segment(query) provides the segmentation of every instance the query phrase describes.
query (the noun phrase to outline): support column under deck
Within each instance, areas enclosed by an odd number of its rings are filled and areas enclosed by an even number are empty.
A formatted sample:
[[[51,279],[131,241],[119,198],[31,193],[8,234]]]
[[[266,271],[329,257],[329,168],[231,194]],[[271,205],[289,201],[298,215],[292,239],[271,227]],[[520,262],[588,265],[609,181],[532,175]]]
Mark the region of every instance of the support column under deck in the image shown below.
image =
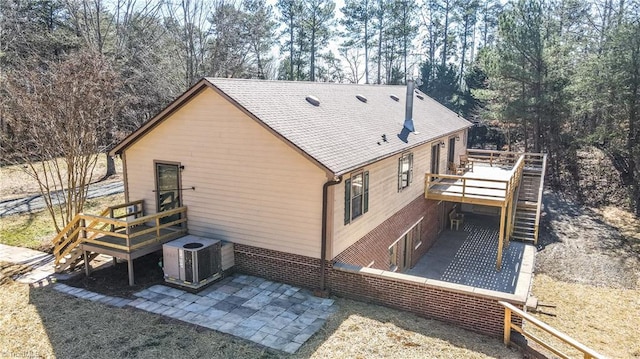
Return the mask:
[[[499,272],[501,270],[502,262],[502,257],[503,245],[505,233],[505,219],[506,215],[505,210],[505,206],[503,206],[502,208],[501,206],[500,217],[500,221],[499,238],[497,258],[496,264],[496,268]]]

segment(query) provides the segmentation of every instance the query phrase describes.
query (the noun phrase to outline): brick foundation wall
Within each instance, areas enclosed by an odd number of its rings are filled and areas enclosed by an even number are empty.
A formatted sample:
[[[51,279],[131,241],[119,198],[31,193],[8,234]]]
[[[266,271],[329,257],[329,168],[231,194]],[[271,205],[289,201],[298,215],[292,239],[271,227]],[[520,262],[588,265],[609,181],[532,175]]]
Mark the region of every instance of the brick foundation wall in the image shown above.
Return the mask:
[[[320,285],[320,259],[314,258],[288,253],[239,244],[234,244],[235,267],[235,271],[240,273],[252,275],[301,287],[312,289],[317,289]]]
[[[371,268],[389,270],[389,247],[418,221],[422,216],[421,234],[422,244],[415,250],[412,245],[411,266],[413,266],[434,243],[438,237],[440,222],[444,226],[448,225],[446,215],[451,208],[451,204],[430,200],[426,200],[423,196],[419,196],[401,210],[386,220],[337,256],[334,261],[365,267],[372,263]],[[399,259],[404,255],[403,248],[399,248]]]
[[[474,294],[471,290],[466,294],[464,290],[445,287],[457,285],[445,283],[441,286],[426,284],[425,278],[412,277],[416,280],[405,280],[396,278],[403,275],[389,272],[382,274],[377,270],[354,267],[348,270],[333,267],[329,272],[329,283],[332,293],[344,297],[386,306],[410,312],[420,316],[434,319],[453,324],[472,331],[495,337],[502,337],[503,333],[504,308],[498,304],[499,300],[507,301],[521,308],[525,302],[520,300],[510,299],[511,295],[505,294],[505,298],[494,298]],[[520,318],[514,318],[514,322],[521,322]]]
[[[498,304],[498,300],[504,300],[520,307],[524,304],[524,300],[513,300],[514,295],[505,294],[503,298],[493,298],[475,293],[473,288],[461,286],[440,282],[441,285],[427,284],[437,282],[423,278],[339,263],[327,263],[327,287],[332,294],[361,301],[369,302],[402,310],[424,317],[431,318],[450,323],[472,331],[495,337],[502,337],[504,309]],[[234,271],[310,289],[318,289],[320,284],[320,259],[238,244],[234,244],[235,264]],[[519,318],[514,318],[514,322],[518,322]]]

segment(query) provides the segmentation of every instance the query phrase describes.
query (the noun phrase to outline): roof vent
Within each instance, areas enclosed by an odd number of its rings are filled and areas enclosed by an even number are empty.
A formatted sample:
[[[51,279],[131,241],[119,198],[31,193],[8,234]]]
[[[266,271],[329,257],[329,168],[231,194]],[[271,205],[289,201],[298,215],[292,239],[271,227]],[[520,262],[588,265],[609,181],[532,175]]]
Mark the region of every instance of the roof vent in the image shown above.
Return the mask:
[[[419,94],[417,94],[417,96],[420,100],[424,100],[424,96]]]
[[[306,97],[306,101],[313,105],[317,107],[318,105],[319,107],[320,103],[319,99],[314,96],[309,95]]]
[[[393,94],[392,95],[391,93],[390,98],[397,102],[399,102],[399,97]]]
[[[367,98],[362,95],[358,94],[357,93],[356,98],[359,100],[364,103],[367,103]]]

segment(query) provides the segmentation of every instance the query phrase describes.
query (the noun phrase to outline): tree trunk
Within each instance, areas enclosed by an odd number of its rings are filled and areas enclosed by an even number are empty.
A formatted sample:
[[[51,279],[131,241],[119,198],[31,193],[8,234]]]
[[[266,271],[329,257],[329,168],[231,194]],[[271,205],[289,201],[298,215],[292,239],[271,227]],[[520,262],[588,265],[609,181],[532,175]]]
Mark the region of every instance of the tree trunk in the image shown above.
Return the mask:
[[[105,153],[106,159],[106,170],[104,178],[105,177],[106,178],[115,174],[116,174],[116,172],[115,161],[113,157],[108,155],[108,153]]]
[[[369,84],[369,30],[368,32],[369,16],[368,1],[365,1],[365,9],[366,13],[364,23],[364,34],[365,68],[365,84]],[[357,74],[355,78],[357,79]]]

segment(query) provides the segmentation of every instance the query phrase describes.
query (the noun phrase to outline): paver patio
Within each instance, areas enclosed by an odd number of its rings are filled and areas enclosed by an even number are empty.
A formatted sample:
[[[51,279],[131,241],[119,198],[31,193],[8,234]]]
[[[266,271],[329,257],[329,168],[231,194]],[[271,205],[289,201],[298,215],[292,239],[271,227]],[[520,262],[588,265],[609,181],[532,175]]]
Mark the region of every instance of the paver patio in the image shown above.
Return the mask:
[[[329,316],[336,311],[334,300],[315,297],[309,291],[285,284],[269,281],[262,278],[244,275],[233,275],[196,294],[163,285],[155,285],[134,294],[138,299],[132,300],[101,295],[89,291],[60,284],[53,286],[57,290],[81,298],[121,307],[128,305],[143,310],[229,334],[275,349],[290,353],[294,353],[314,334],[322,327]]]

